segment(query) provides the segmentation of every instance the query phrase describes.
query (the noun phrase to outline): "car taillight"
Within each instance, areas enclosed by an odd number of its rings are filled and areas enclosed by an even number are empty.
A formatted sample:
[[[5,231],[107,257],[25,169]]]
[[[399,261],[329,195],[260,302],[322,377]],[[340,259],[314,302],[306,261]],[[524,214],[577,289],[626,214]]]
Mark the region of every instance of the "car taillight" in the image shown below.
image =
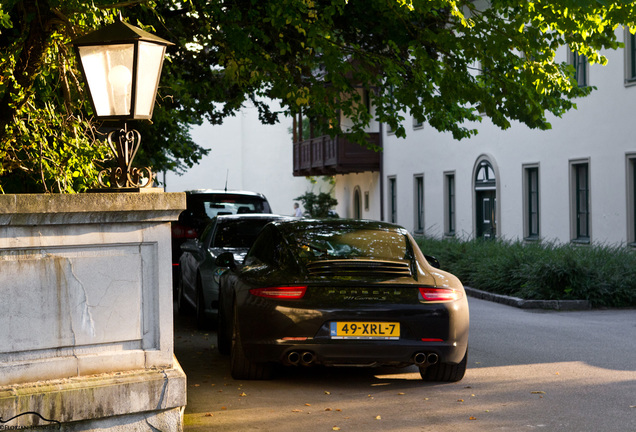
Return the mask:
[[[174,223],[171,228],[173,238],[184,238],[188,239],[197,238],[197,233],[195,229],[190,227]]]
[[[307,286],[285,286],[281,287],[256,288],[250,290],[250,294],[257,296],[276,299],[301,299],[305,294]]]
[[[421,300],[427,301],[442,302],[448,302],[458,300],[462,298],[462,292],[458,290],[446,288],[420,287],[419,290],[421,296]]]

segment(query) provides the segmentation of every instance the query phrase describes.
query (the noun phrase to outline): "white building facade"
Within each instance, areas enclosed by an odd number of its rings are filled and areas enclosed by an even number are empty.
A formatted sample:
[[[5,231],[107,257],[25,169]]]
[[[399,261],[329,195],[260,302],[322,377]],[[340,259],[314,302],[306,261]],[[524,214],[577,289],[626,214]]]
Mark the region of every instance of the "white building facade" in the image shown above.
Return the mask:
[[[356,194],[360,194],[362,202],[362,217],[396,222],[414,233],[441,238],[451,236],[466,239],[478,237],[584,243],[633,244],[636,240],[635,202],[636,184],[636,123],[631,110],[636,104],[636,66],[634,37],[625,31],[626,49],[606,52],[608,66],[587,65],[577,72],[581,84],[598,87],[590,96],[575,101],[578,107],[559,118],[550,119],[553,129],[546,131],[533,130],[517,122],[503,132],[486,118],[476,126],[479,132],[475,137],[457,141],[448,133],[440,133],[427,125],[408,120],[406,139],[398,138],[386,130],[381,131],[383,152],[380,171],[336,176],[336,193],[339,203],[337,210],[342,217],[356,216]],[[557,55],[557,60],[564,61],[572,54],[564,47]]]
[[[342,217],[393,221],[420,235],[466,239],[481,237],[532,241],[541,240],[561,243],[636,244],[636,123],[632,118],[632,107],[636,105],[636,60],[634,36],[621,29],[620,38],[625,40],[625,48],[604,53],[608,59],[608,66],[586,65],[578,71],[581,84],[597,87],[590,96],[575,101],[578,107],[559,118],[551,118],[552,130],[533,130],[517,122],[503,132],[486,118],[475,126],[479,132],[476,136],[457,142],[450,133],[441,133],[406,116],[407,138],[398,138],[377,123],[370,125],[370,139],[384,148],[379,158],[369,163],[368,154],[358,155],[345,140],[326,137],[297,138],[294,144],[290,131],[301,123],[286,117],[278,125],[261,125],[254,108],[246,108],[220,126],[204,125],[193,129],[193,139],[212,152],[182,177],[169,172],[166,176],[166,190],[171,192],[203,188],[223,188],[227,181],[228,189],[242,189],[265,193],[275,213],[292,215],[294,198],[309,190],[316,192],[331,190],[329,183],[311,185],[304,176],[335,175],[336,212]],[[571,61],[572,55],[565,46],[557,54],[557,61]]]
[[[245,190],[263,193],[267,198],[274,213],[285,215],[293,215],[295,198],[301,196],[307,191],[330,191],[331,185],[320,183],[313,185],[303,177],[294,177],[292,173],[292,140],[290,130],[293,120],[288,117],[281,118],[281,122],[274,125],[264,125],[259,122],[257,108],[248,106],[243,108],[236,116],[227,118],[222,125],[212,125],[208,123],[193,127],[191,134],[194,141],[211,151],[199,163],[181,175],[169,171],[163,176],[166,192],[179,192],[198,189],[216,189]]]

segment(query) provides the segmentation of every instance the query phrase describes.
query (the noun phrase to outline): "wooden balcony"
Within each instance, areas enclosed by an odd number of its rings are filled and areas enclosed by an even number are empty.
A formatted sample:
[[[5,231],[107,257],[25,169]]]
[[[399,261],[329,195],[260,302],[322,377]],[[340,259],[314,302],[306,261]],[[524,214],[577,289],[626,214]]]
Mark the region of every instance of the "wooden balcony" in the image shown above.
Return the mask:
[[[380,170],[381,152],[377,152],[347,140],[345,135],[333,138],[327,135],[293,143],[293,176],[310,176],[331,175]],[[380,133],[369,133],[369,142],[375,146],[380,146]]]

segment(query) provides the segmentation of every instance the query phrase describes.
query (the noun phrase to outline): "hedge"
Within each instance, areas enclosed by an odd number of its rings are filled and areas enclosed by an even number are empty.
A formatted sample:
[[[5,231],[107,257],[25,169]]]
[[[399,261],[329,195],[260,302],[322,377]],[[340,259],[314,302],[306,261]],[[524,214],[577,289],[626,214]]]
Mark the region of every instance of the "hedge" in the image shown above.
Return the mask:
[[[485,291],[528,299],[555,300],[589,300],[594,307],[636,307],[636,251],[630,247],[621,246],[558,244],[547,242],[531,242],[496,240],[479,240],[438,239],[422,237],[416,239],[425,254],[435,256],[441,264],[442,268],[458,276],[464,285]]]

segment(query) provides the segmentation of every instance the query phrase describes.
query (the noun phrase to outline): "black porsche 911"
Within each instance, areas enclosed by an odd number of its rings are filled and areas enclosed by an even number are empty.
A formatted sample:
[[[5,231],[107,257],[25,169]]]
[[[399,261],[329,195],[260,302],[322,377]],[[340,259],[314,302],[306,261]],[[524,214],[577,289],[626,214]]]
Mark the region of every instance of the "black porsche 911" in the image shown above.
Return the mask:
[[[231,253],[221,254],[217,259],[217,265],[231,268],[220,279],[218,345],[221,352],[231,356],[231,372],[234,379],[269,379],[276,365],[377,366],[402,366],[417,365],[424,381],[461,381],[466,371],[469,324],[468,302],[461,282],[454,276],[439,269],[436,260],[423,254],[410,234],[399,226],[382,222],[351,220],[303,220],[273,221],[262,230],[241,264],[236,263]]]

